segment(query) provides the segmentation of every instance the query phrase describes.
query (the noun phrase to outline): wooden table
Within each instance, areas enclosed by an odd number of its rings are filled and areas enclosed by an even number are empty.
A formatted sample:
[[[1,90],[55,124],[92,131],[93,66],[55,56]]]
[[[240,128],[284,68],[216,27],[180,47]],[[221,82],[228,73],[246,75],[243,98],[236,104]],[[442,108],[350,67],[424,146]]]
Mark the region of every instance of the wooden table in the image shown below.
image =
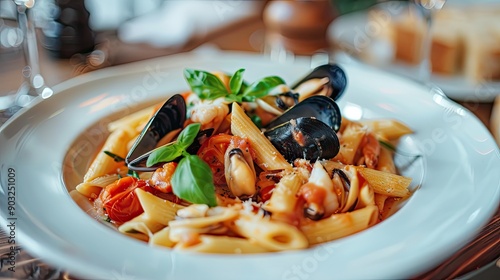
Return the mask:
[[[100,41],[99,47],[109,51],[107,63],[100,66],[104,67],[120,64],[192,50],[201,45],[207,43],[213,44],[222,50],[231,50],[257,52],[262,50],[264,42],[264,26],[260,18],[251,17],[231,26],[217,30],[205,37],[192,40],[184,47],[180,49],[157,49],[144,45],[127,45],[120,42],[112,32],[103,33],[98,37]],[[459,276],[474,270],[483,265],[492,262],[500,257],[499,237],[500,233],[500,211],[496,215],[485,229],[489,237],[498,237],[489,243],[494,248],[488,255],[476,253],[474,241],[456,254],[448,261],[429,272],[415,279],[440,279]],[[69,59],[57,59],[50,57],[44,49],[40,48],[40,66],[47,85],[52,86],[85,72],[93,70],[100,67],[90,67],[84,63],[84,57]],[[20,70],[23,65],[22,54],[12,54],[8,56],[1,56],[0,85],[0,95],[15,89],[22,81]],[[458,102],[474,113],[489,128],[493,103]],[[463,255],[468,256],[467,260],[463,259]]]

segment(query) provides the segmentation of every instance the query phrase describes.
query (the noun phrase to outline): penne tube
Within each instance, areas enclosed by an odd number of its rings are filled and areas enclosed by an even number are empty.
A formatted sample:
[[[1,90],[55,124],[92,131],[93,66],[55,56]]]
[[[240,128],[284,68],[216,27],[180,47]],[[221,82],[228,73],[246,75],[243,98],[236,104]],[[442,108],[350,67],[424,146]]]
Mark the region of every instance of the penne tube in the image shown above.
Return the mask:
[[[369,184],[365,182],[361,187],[359,192],[357,204],[355,209],[360,209],[370,205],[375,205],[374,192],[372,188]]]
[[[389,196],[383,194],[375,193],[374,196],[374,200],[375,204],[378,208],[381,214],[384,208],[385,202],[388,198]]]
[[[164,227],[164,228],[153,234],[151,238],[149,240],[149,244],[152,245],[162,246],[165,247],[172,248],[175,246],[175,242],[172,241],[169,236],[170,234],[170,228],[168,227]]]
[[[234,237],[222,236],[201,235],[199,238],[199,242],[193,245],[183,243],[179,243],[173,248],[179,250],[195,252],[207,253],[230,254],[237,254],[260,253],[268,252],[270,251],[252,242],[247,239]]]
[[[108,131],[112,132],[113,131],[124,128],[129,129],[138,130],[140,131],[145,124],[151,117],[155,110],[156,106],[151,106],[131,114],[130,114],[108,124]]]
[[[375,193],[384,194],[393,197],[407,197],[411,194],[408,188],[412,180],[411,178],[389,173],[384,172],[359,166],[358,165],[357,169],[359,173],[372,187]]]
[[[380,155],[379,153],[377,168],[375,169],[385,172],[396,174],[396,168],[394,163],[393,156],[392,152],[383,146],[381,146],[380,149]]]
[[[375,224],[378,219],[378,210],[376,206],[372,205],[350,212],[338,214],[334,214],[328,218],[302,226],[301,229],[307,238],[308,242],[312,245],[337,239],[359,232]]]
[[[271,220],[261,217],[255,215],[243,214],[229,226],[232,230],[242,236],[250,239],[260,246],[272,251],[277,251],[299,249],[307,248],[309,246],[306,238],[302,232],[294,226],[286,223]]]
[[[231,130],[232,134],[243,138],[247,138],[251,145],[255,153],[257,165],[265,171],[272,170],[280,170],[291,169],[292,167],[271,143],[257,127],[253,123],[249,117],[245,113],[243,109],[235,102],[232,104],[231,125]]]
[[[119,231],[125,234],[130,235],[135,238],[142,240],[148,240],[152,237],[154,233],[158,231],[164,227],[163,225],[153,220],[144,213],[143,213],[129,221],[125,222],[125,223],[118,227],[118,232]]]
[[[265,209],[272,212],[278,212],[293,213],[296,204],[298,200],[297,194],[299,189],[307,180],[307,178],[302,178],[298,173],[294,172],[285,175],[276,185],[274,189],[271,197],[268,204]]]
[[[150,219],[164,226],[168,226],[169,222],[175,219],[176,213],[178,210],[184,208],[184,206],[162,199],[154,195],[139,188],[134,190],[140,202],[146,216]]]
[[[114,182],[119,179],[119,178],[118,174],[114,174],[112,175],[106,175],[98,177],[88,182],[83,182],[76,186],[76,190],[87,197],[92,198],[96,198],[100,193],[102,189],[103,188]]]
[[[380,120],[370,120],[360,121],[360,123],[366,126],[376,134],[381,135],[385,138],[389,140],[398,139],[404,135],[413,133],[413,131],[407,126],[401,122],[391,119],[384,119]]]
[[[231,208],[223,207],[217,207],[209,209],[212,213],[207,216],[203,217],[189,218],[180,219],[171,221],[168,225],[173,229],[178,227],[197,228],[206,228],[212,226],[216,226],[221,223],[231,221],[238,217],[238,211]]]
[[[366,132],[358,123],[353,123],[348,125],[342,134],[340,144],[340,150],[338,154],[335,159],[340,161],[345,164],[353,164],[359,146]]]
[[[122,162],[117,162],[111,157],[105,154],[104,151],[108,151],[121,157],[125,158],[128,151],[126,145],[131,138],[135,137],[125,130],[120,129],[112,132],[108,137],[106,141],[89,168],[87,172],[84,176],[84,182],[88,182],[96,178],[104,175],[117,173],[117,170],[125,164]]]

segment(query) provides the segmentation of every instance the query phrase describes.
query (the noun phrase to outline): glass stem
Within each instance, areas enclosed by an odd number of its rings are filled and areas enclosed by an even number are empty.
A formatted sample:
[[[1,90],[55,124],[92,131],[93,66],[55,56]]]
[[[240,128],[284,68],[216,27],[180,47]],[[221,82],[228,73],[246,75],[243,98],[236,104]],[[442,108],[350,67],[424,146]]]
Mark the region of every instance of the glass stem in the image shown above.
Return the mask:
[[[24,35],[23,43],[24,45],[25,67],[23,70],[23,74],[32,89],[27,93],[35,96],[39,94],[37,90],[43,85],[43,80],[40,75],[40,71],[38,63],[38,55],[37,42],[34,23],[30,16],[32,11],[23,5],[17,5],[18,13],[18,22],[21,29]],[[34,79],[42,79],[37,83]]]
[[[419,68],[419,73],[418,73],[420,81],[425,84],[429,83],[432,71],[431,62],[430,55],[431,57],[432,34],[431,30],[432,26],[432,11],[420,5],[416,5],[418,8],[423,18],[425,23],[425,27],[424,34],[422,39],[421,54],[421,58]]]

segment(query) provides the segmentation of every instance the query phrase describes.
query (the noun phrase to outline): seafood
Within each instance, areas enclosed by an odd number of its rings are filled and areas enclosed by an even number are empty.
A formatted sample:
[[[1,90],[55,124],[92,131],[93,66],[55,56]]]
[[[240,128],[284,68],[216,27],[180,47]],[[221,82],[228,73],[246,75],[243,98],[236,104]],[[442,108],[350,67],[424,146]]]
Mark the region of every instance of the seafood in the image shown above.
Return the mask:
[[[317,67],[305,77],[292,86],[292,89],[300,95],[299,102],[313,95],[323,95],[331,98],[334,100],[338,100],[343,93],[347,85],[347,78],[345,72],[338,65],[332,64],[326,64]]]
[[[340,151],[340,143],[336,133],[340,128],[341,124],[341,115],[340,110],[336,103],[331,98],[324,96],[313,96],[303,101],[292,107],[276,118],[267,125],[264,133],[271,142],[288,161],[292,161],[298,158],[304,158],[313,161],[323,158],[333,158]]]
[[[277,92],[257,100],[257,103],[263,110],[276,116],[280,115],[286,110],[303,101],[307,98],[314,96],[326,96],[336,100],[342,95],[347,84],[347,79],[344,71],[338,66],[334,64],[326,64],[316,68],[290,88],[288,86],[284,86],[277,87]]]
[[[230,144],[225,153],[225,157],[224,161],[225,167],[225,176],[227,184],[233,195],[241,198],[253,196],[256,192],[256,173],[252,157],[249,150],[247,141],[238,137],[240,139],[232,139]]]
[[[212,128],[217,131],[222,122],[229,112],[229,108],[227,103],[223,98],[219,98],[214,100],[201,100],[193,105],[190,111],[190,121],[197,123],[201,123],[202,126],[201,129],[205,129]]]
[[[186,105],[182,95],[174,95],[166,101],[163,105],[148,122],[133,145],[125,159],[126,164],[128,165],[139,157],[152,150],[153,150],[163,137],[167,135],[170,132],[182,128],[186,119]]]
[[[318,220],[325,216],[329,216],[335,212],[339,207],[339,200],[334,190],[334,185],[327,172],[319,162],[316,162],[309,178],[308,182],[301,187],[299,194],[305,201],[304,208],[304,216],[313,220]]]
[[[336,132],[340,129],[342,119],[340,109],[334,100],[328,97],[322,96],[314,96],[305,100],[290,108],[281,115],[272,120],[266,127],[266,129],[275,127],[296,118],[305,117],[314,118],[324,123]]]

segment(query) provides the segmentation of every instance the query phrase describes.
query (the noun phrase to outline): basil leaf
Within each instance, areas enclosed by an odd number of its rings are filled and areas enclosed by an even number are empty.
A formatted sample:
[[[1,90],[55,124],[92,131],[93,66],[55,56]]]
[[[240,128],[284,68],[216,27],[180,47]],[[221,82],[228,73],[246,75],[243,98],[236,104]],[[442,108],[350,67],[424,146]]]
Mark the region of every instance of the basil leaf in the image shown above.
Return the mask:
[[[225,97],[226,101],[230,102],[234,102],[241,103],[243,102],[243,96],[239,95],[229,95]]]
[[[229,94],[226,88],[220,79],[216,76],[210,73],[205,71],[189,69],[184,69],[184,76],[186,80],[190,86],[191,90],[195,93],[202,99],[214,99],[225,96]]]
[[[185,149],[191,145],[194,141],[195,140],[200,129],[201,125],[200,123],[192,123],[187,126],[182,130],[177,139],[177,144],[180,148]]]
[[[229,86],[231,91],[231,94],[236,95],[238,94],[240,90],[243,83],[243,79],[242,77],[245,70],[246,69],[240,69],[234,73],[229,82]]]
[[[111,157],[112,157],[115,162],[122,162],[126,160],[124,158],[113,153],[109,151],[106,150],[102,152],[106,153],[105,154]]]
[[[197,156],[195,155],[186,155],[179,163],[172,177],[171,181],[174,194],[180,198],[193,203],[202,204],[206,204],[211,207],[217,206],[215,195],[215,187],[213,183],[213,178],[211,170],[207,163]]]
[[[273,89],[277,86],[283,84],[285,84],[284,80],[279,77],[275,76],[269,76],[255,82],[248,87],[247,87],[243,93],[243,96],[247,98],[254,98],[252,99],[259,98],[265,96]]]
[[[163,162],[168,162],[172,161],[182,155],[182,153],[184,149],[183,148],[178,146],[177,143],[173,143],[161,147],[156,149],[150,154],[146,163],[147,167],[150,167],[158,163]]]

